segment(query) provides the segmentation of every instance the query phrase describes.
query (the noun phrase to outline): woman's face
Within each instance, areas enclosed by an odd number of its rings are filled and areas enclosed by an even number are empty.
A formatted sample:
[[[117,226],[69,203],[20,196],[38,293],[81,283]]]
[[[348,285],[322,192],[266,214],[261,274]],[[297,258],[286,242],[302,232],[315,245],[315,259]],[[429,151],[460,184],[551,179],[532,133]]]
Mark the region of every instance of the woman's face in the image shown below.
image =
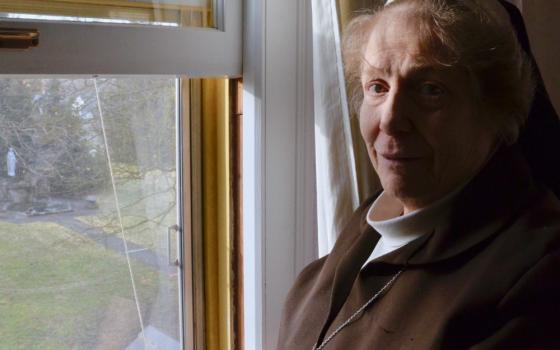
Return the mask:
[[[367,147],[370,159],[380,178],[382,186],[387,193],[403,203],[406,212],[425,207],[464,183],[474,176],[489,157],[495,147],[495,132],[483,110],[477,106],[473,85],[466,71],[458,68],[446,67],[430,63],[429,54],[422,54],[417,30],[419,23],[408,10],[397,7],[384,12],[374,26],[365,48],[361,80],[364,97],[360,112],[360,130]]]

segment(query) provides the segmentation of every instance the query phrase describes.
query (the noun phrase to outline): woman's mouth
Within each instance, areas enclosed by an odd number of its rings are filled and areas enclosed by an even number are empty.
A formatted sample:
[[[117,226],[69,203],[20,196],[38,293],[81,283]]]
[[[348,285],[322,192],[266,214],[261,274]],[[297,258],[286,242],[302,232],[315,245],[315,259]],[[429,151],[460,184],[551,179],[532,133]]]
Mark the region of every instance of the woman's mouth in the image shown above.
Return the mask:
[[[395,154],[381,154],[380,156],[386,160],[392,162],[404,162],[402,163],[411,162],[420,159],[420,157],[407,155]]]

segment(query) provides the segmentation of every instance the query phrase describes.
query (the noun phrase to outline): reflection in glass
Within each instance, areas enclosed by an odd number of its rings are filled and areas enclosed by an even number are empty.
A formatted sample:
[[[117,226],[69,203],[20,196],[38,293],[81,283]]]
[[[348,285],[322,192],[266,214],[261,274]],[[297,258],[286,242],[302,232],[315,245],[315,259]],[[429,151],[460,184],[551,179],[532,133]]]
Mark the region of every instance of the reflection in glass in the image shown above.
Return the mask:
[[[97,91],[92,79],[0,79],[0,266],[0,344],[7,349],[146,349],[150,348],[179,349],[178,269],[169,265],[169,245],[176,247],[176,241],[168,242],[168,228],[176,223],[176,152],[175,79],[135,78],[97,79]]]
[[[215,27],[213,1],[207,0],[81,0],[21,0],[17,1],[5,0],[0,0],[0,18],[11,18],[58,21],[107,23],[116,24],[131,24],[182,27]]]

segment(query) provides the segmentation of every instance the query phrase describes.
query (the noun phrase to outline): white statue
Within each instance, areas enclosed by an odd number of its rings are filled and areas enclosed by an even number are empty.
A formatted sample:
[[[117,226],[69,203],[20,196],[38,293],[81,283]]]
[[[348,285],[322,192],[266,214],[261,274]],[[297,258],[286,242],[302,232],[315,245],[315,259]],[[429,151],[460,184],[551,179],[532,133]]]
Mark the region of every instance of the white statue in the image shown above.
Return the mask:
[[[11,146],[7,154],[7,173],[9,177],[15,177],[16,175],[16,168],[17,160],[14,149]]]

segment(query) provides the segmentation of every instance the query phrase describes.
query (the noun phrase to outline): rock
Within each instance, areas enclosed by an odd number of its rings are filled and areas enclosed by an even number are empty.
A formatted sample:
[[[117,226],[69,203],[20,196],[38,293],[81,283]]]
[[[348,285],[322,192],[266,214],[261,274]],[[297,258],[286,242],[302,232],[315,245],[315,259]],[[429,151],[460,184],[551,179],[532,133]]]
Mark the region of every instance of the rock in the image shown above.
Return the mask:
[[[85,204],[85,208],[88,209],[97,209],[98,207],[97,199],[96,196],[92,195],[88,195],[84,197]]]

